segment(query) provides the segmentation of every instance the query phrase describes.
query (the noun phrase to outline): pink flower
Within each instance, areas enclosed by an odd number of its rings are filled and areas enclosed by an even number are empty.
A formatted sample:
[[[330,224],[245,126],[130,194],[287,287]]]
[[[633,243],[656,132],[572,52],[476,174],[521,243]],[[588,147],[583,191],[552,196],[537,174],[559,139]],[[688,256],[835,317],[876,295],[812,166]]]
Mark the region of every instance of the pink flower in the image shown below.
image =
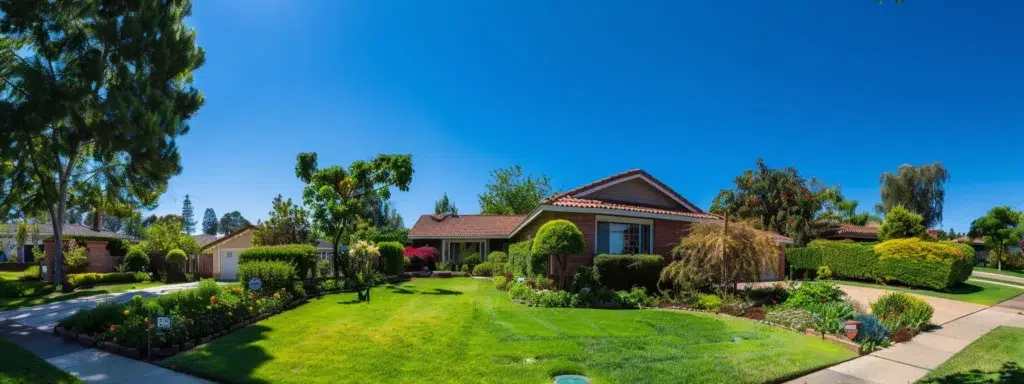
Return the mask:
[[[111,323],[110,330],[111,331],[115,331],[116,329],[116,325],[112,324]]]

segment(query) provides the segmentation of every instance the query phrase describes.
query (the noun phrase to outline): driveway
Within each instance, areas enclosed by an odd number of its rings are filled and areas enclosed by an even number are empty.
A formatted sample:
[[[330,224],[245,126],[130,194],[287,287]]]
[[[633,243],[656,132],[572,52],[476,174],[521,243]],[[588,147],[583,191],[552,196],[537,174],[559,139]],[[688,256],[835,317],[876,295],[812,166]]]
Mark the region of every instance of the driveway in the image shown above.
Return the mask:
[[[941,325],[957,319],[988,308],[988,306],[934,297],[919,295],[910,293],[910,294],[927,302],[933,307],[935,311],[931,322],[937,325]],[[887,290],[855,286],[843,285],[840,282],[839,287],[852,299],[863,304],[870,310],[869,303],[876,302],[884,294],[892,292]]]
[[[0,312],[0,322],[8,321],[47,332],[51,331],[59,321],[83,309],[90,309],[102,302],[110,300],[123,303],[129,301],[133,296],[138,295],[144,298],[154,297],[197,286],[197,282],[174,284],[148,288],[139,290],[92,296],[30,307],[21,308]]]

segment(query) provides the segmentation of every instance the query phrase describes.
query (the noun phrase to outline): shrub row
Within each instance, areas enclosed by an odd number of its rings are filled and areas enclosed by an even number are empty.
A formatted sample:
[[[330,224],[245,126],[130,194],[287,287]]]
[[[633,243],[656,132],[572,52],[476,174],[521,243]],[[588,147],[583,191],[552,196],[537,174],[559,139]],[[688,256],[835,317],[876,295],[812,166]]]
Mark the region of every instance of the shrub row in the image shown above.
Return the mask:
[[[306,244],[291,244],[289,245],[261,246],[249,248],[239,253],[239,263],[241,269],[241,264],[253,261],[280,261],[287,262],[293,265],[298,278],[305,279],[309,278],[309,273],[315,269],[317,258],[317,251],[314,246]]]
[[[377,244],[383,263],[383,273],[389,276],[396,275],[404,270],[404,247],[401,243],[393,241],[386,241]]]
[[[532,276],[538,274],[546,274],[548,270],[548,258],[540,255],[535,255],[531,252],[533,240],[527,240],[520,242],[514,243],[509,246],[509,267],[507,272],[517,276]]]
[[[71,274],[67,276],[68,283],[74,288],[103,284],[142,282],[148,282],[152,279],[148,273],[138,272],[117,272],[113,273],[91,273]]]
[[[974,252],[969,246],[948,242],[932,242],[914,238],[888,240],[873,246],[848,242],[821,240],[815,240],[806,248],[791,248],[786,250],[787,260],[790,266],[797,269],[814,270],[821,266],[827,266],[835,277],[848,279],[877,280],[896,282],[910,286],[934,289],[945,289],[966,280],[973,270]]]
[[[290,283],[295,274],[295,270],[292,264],[284,261],[249,261],[244,263],[240,263],[238,267],[238,273],[241,284],[246,285],[252,278],[260,278],[263,291],[275,291],[283,288],[290,287]]]
[[[603,254],[595,257],[594,262],[600,283],[607,288],[617,290],[627,290],[635,286],[639,286],[651,291],[656,291],[661,271],[664,267],[664,258],[659,255],[611,255]]]

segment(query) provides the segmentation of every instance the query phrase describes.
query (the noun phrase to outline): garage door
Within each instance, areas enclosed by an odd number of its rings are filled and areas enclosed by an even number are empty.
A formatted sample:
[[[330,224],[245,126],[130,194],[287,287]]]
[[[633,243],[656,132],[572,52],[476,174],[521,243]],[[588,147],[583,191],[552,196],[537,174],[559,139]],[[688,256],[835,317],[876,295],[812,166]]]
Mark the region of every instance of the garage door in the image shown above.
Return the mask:
[[[221,271],[220,280],[230,280],[232,281],[237,280],[238,264],[237,250],[222,250],[220,259]]]

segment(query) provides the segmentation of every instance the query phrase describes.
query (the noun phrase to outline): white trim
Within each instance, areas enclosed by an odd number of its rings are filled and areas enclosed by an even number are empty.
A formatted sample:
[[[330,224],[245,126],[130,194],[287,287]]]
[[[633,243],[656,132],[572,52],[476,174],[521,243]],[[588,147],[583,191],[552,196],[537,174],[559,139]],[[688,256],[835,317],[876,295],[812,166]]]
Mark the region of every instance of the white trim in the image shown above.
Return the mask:
[[[652,180],[642,173],[638,173],[638,174],[602,184],[576,194],[571,197],[582,197],[614,185],[639,178],[643,180],[655,188],[681,205],[696,212],[703,212],[691,204],[677,197],[676,194],[670,192],[660,185]]]
[[[506,237],[510,239],[524,227],[529,223],[535,219],[542,212],[543,212],[545,207],[550,207],[550,205],[540,205],[531,212],[520,224],[516,226],[513,231]]]
[[[598,222],[630,223],[632,224],[653,225],[655,220],[651,219],[631,217],[619,216],[597,215],[595,217]]]

